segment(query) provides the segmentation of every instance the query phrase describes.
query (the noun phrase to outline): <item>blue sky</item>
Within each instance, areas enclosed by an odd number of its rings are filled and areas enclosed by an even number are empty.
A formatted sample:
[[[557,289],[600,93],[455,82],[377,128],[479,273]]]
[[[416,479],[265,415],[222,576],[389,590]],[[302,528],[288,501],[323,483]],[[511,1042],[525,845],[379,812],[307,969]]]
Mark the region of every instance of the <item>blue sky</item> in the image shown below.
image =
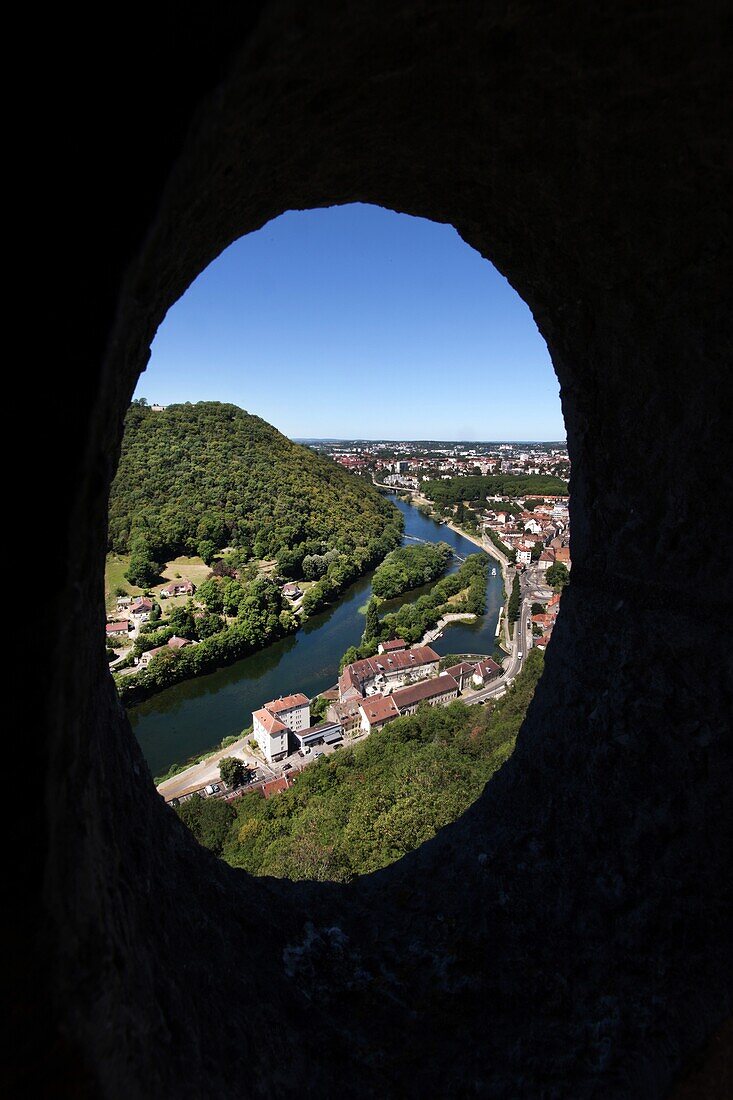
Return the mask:
[[[149,367],[140,379],[135,396],[164,404],[204,400],[230,401],[264,418],[289,437],[500,440],[504,439],[553,440],[565,438],[556,378],[544,343],[525,304],[493,266],[463,242],[453,228],[368,205],[353,205],[285,214],[233,244],[201,274],[169,312],[154,339]]]

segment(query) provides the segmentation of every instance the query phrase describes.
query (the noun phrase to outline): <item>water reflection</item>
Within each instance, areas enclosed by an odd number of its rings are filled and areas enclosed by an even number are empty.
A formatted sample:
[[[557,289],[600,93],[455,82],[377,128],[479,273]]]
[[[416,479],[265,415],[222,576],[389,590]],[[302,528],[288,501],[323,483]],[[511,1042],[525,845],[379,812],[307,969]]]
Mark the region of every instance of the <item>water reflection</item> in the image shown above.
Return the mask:
[[[218,745],[224,737],[240,733],[251,721],[251,711],[270,698],[296,690],[312,696],[336,682],[339,660],[348,647],[358,643],[365,623],[360,609],[367,603],[371,587],[371,574],[360,579],[346,591],[340,603],[315,615],[297,634],[284,638],[262,651],[208,675],[172,687],[130,710],[130,719],[153,775],[162,773],[174,763]],[[451,624],[433,646],[439,653],[474,652],[491,653],[502,594],[500,575],[488,578],[486,615],[476,622]],[[419,513],[417,509],[401,501],[395,501],[405,516],[405,533],[429,541],[445,541],[464,557],[477,549],[469,540]],[[429,590],[430,584],[382,605],[382,613],[393,610]],[[450,571],[460,564],[453,559]]]

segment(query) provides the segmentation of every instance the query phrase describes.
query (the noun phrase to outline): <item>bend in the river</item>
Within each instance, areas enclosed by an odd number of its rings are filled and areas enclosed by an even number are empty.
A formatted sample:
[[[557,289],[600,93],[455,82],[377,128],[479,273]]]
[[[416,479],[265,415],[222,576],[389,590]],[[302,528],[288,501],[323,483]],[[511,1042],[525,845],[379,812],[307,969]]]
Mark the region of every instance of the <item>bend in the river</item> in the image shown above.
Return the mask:
[[[251,712],[269,699],[298,690],[312,697],[336,683],[340,658],[351,645],[358,644],[365,624],[361,609],[371,596],[371,572],[347,589],[339,603],[308,620],[302,629],[261,651],[213,673],[175,685],[129,711],[130,720],[154,776],[164,773],[172,764],[218,746],[223,738],[239,733],[251,723]],[[502,581],[499,568],[493,577],[489,569],[486,614],[476,621],[453,623],[446,627],[442,637],[431,643],[438,653],[492,653],[499,610],[502,602]],[[404,543],[416,538],[431,542],[446,541],[462,558],[479,550],[470,540],[425,516],[407,502],[395,501],[405,517]],[[429,585],[381,605],[382,614],[417,598]],[[453,558],[449,572],[460,564]]]

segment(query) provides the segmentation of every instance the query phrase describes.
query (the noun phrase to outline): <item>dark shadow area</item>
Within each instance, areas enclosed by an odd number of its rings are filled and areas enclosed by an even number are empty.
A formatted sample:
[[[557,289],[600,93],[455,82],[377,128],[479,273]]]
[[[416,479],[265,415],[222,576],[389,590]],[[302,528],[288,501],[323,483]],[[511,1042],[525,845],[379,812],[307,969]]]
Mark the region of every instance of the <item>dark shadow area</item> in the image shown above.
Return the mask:
[[[29,760],[46,779],[25,806],[23,869],[14,882],[21,924],[13,943],[15,1094],[93,1096],[325,1096],[662,1097],[730,1010],[729,743],[731,686],[723,674],[730,579],[712,591],[709,553],[718,536],[729,442],[727,407],[729,308],[724,298],[730,182],[725,176],[720,4],[568,8],[537,5],[378,3],[347,6],[267,2],[239,23],[217,9],[201,25],[157,11],[126,19],[91,59],[65,29],[45,28],[54,48],[49,163],[65,166],[57,180],[44,168],[58,210],[49,252],[64,263],[44,311],[57,345],[56,368],[36,415],[39,435],[49,446],[44,525],[57,534],[59,567],[44,619],[43,737],[33,741]],[[542,678],[513,756],[464,817],[403,861],[348,886],[254,880],[203,851],[158,796],[108,674],[102,637],[106,497],[118,455],[124,414],[160,319],[193,279],[227,244],[282,212],[357,200],[453,224],[465,240],[499,268],[531,308],[559,377],[572,469],[573,572]],[[38,497],[27,494],[28,531]]]

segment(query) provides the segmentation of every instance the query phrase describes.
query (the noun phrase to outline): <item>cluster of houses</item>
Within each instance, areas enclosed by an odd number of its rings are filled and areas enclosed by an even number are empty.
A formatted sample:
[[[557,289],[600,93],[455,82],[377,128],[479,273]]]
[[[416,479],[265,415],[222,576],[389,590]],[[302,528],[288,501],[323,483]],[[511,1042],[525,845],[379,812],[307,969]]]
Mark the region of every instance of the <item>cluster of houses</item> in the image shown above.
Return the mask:
[[[447,705],[464,691],[483,687],[501,673],[501,667],[490,658],[470,662],[466,661],[440,672],[438,654],[428,646],[409,647],[403,639],[380,643],[377,655],[348,664],[342,672],[324,722],[310,726],[310,704],[306,696],[300,693],[271,701],[253,713],[253,734],[265,758],[271,763],[285,759],[293,745],[305,753],[320,745],[338,745],[344,737],[370,733],[399,717],[414,713],[420,704]]]
[[[494,502],[494,506],[486,510],[482,518],[482,529],[494,531],[505,545],[516,550],[517,564],[528,565],[532,562],[532,553],[538,541],[543,545],[537,565],[543,572],[556,562],[562,562],[570,570],[571,564],[569,544],[570,540],[569,512],[566,498],[544,498],[543,504],[536,505],[533,510],[525,509],[516,515],[501,507],[501,501]]]
[[[540,628],[542,632],[540,636],[535,639],[535,647],[544,651],[549,643],[560,608],[561,593],[554,594],[544,608],[544,612],[535,614],[531,618],[533,629],[533,633],[537,633],[533,628]]]
[[[144,622],[148,621],[154,605],[153,600],[148,597],[135,598],[128,596],[119,596],[116,600],[116,615],[107,621],[105,629],[107,639],[112,640],[127,636],[138,629]],[[163,600],[177,596],[192,596],[195,591],[195,585],[187,579],[178,579],[168,583],[160,589],[158,596]],[[147,657],[147,661],[140,662],[146,664],[152,656],[161,651],[160,649],[151,651],[142,657]],[[171,639],[171,643],[176,642],[186,644],[192,644],[186,639]],[[172,648],[181,648],[180,643]]]

